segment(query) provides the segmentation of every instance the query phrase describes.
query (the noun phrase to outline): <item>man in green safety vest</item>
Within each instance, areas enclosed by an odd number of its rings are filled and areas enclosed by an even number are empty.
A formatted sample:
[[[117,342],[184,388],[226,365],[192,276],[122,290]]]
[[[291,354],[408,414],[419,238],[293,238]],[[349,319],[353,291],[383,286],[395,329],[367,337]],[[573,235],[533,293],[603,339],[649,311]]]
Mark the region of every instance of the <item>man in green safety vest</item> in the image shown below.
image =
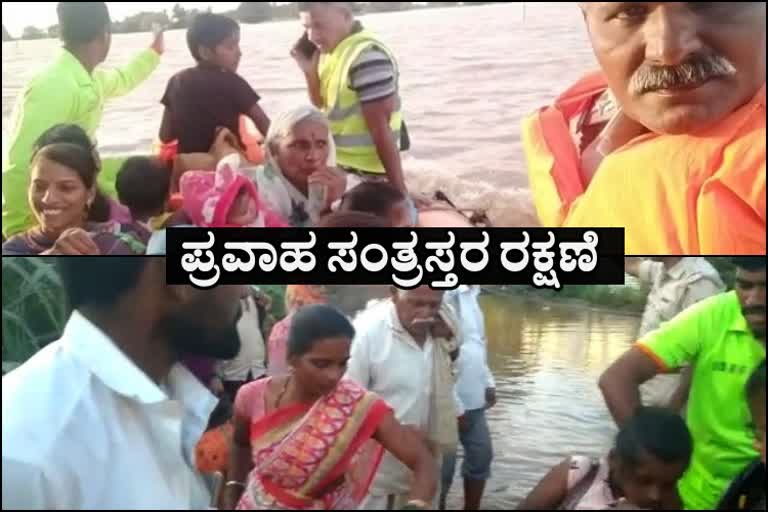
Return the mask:
[[[373,33],[366,29],[355,19],[351,2],[299,2],[300,19],[306,30],[306,37],[292,50],[292,55],[305,75],[312,102],[328,116],[336,146],[338,167],[366,179],[386,179],[403,192],[407,192],[404,179],[400,154],[409,144],[403,121],[399,91],[399,76],[397,62],[391,50]]]

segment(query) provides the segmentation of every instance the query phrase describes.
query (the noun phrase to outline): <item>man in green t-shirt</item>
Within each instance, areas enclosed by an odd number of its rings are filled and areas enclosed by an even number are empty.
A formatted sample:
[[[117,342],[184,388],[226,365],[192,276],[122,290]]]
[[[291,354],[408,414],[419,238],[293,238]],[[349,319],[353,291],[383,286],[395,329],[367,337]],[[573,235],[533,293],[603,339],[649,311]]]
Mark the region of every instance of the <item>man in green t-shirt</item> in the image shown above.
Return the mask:
[[[2,230],[4,239],[33,227],[35,223],[27,198],[33,147],[41,135],[54,126],[62,124],[74,124],[80,126],[93,139],[100,124],[106,103],[111,99],[126,95],[140,85],[158,68],[164,48],[164,41],[161,31],[155,34],[151,47],[139,53],[124,67],[117,69],[100,69],[99,65],[105,61],[111,47],[111,21],[107,5],[103,2],[59,2],[57,9],[61,36],[64,46],[55,56],[51,56],[49,64],[26,85],[17,100],[9,124],[9,144],[3,148],[2,173]],[[121,160],[102,158],[99,179],[100,189],[115,198],[115,181]]]
[[[743,389],[751,373],[765,359],[766,319],[766,257],[739,257],[734,259],[737,269],[735,290],[709,298],[691,307],[643,338],[604,372],[599,383],[607,404],[617,424],[622,425],[641,404],[639,386],[657,375],[674,371],[687,364],[693,367],[687,422],[694,441],[694,451],[689,469],[679,484],[679,491],[686,509],[714,509],[728,486],[758,455],[754,448],[754,436],[750,429],[750,413]]]

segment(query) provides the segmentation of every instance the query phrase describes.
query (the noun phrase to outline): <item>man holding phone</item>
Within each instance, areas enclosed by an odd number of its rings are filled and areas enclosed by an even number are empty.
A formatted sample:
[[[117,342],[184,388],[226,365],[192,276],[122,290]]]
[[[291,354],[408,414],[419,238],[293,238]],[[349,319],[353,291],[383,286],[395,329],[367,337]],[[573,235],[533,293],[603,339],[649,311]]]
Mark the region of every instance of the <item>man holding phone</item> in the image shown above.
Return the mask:
[[[384,178],[403,192],[407,192],[404,179],[400,151],[408,149],[409,143],[402,117],[397,62],[391,50],[374,34],[366,29],[355,19],[352,9],[352,2],[299,2],[299,11],[306,33],[290,53],[306,76],[311,101],[328,116],[337,149],[337,160],[340,167],[365,179]]]

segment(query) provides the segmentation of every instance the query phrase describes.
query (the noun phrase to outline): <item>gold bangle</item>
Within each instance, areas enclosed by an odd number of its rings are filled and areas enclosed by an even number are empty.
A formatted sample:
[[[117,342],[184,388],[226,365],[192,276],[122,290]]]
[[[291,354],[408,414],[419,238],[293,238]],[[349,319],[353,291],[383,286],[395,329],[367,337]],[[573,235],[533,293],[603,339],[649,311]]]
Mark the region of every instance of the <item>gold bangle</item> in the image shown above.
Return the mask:
[[[411,506],[416,507],[420,509],[425,510],[429,509],[430,505],[430,504],[422,500],[414,499],[416,500],[411,500],[407,502],[406,506]]]
[[[247,487],[246,486],[244,483],[237,481],[231,480],[233,481],[229,481],[225,484],[225,488],[236,486],[243,488]]]

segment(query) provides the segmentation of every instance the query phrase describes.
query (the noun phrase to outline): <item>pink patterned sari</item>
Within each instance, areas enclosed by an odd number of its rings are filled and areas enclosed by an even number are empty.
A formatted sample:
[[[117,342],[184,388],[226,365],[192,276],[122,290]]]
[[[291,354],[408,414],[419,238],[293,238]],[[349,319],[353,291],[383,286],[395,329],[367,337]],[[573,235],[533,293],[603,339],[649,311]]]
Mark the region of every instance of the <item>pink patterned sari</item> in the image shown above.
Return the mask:
[[[251,442],[255,466],[248,478],[247,487],[238,506],[238,510],[344,510],[357,509],[366,496],[383,454],[383,447],[372,438],[381,422],[391,411],[384,401],[351,381],[342,380],[334,391],[310,405],[299,404],[281,408],[255,420],[251,427]],[[269,378],[250,385],[266,386]]]

